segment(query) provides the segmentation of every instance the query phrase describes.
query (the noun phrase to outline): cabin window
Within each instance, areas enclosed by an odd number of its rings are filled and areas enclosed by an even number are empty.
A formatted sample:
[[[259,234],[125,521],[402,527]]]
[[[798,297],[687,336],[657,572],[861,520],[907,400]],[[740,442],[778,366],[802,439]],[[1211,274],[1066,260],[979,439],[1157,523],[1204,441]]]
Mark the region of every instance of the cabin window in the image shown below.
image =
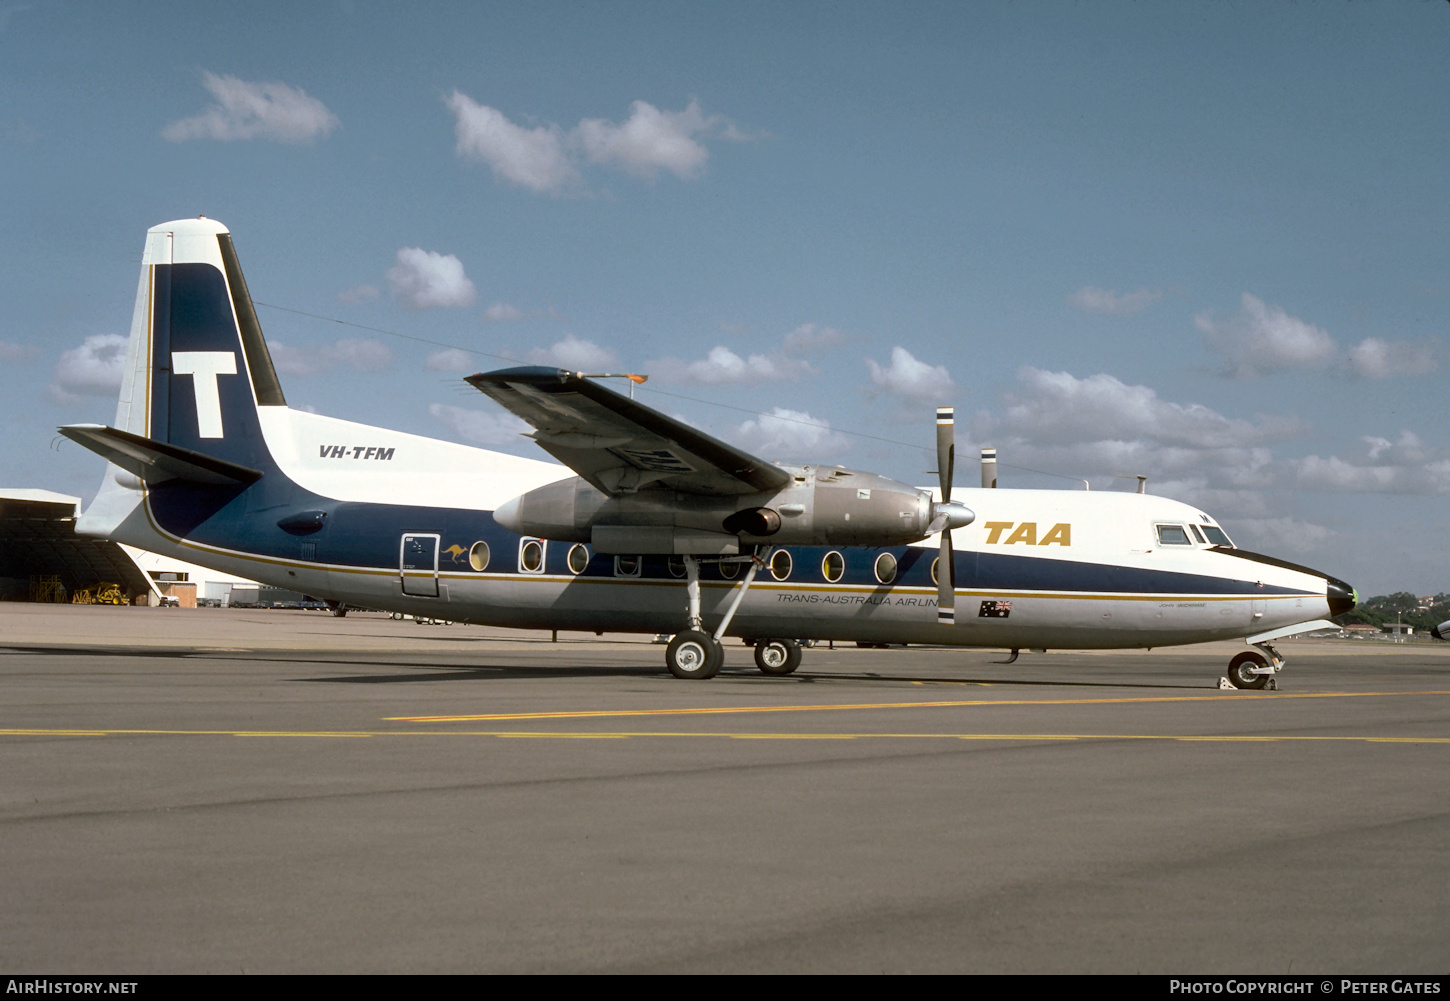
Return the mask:
[[[638,556],[615,556],[615,577],[640,577],[642,568],[642,558]]]
[[[545,552],[543,541],[536,539],[526,539],[521,543],[519,555],[519,568],[523,573],[538,574],[543,573]]]
[[[1189,527],[1193,534],[1196,540],[1200,544],[1207,544],[1203,534],[1196,525],[1190,524]]]
[[[686,576],[686,567],[684,557],[679,555],[669,557],[667,564],[669,572],[673,577],[681,578]]]
[[[780,548],[772,555],[769,565],[770,572],[777,581],[784,581],[789,577],[793,567],[793,561],[788,551]]]
[[[568,568],[575,575],[582,573],[587,567],[590,559],[590,555],[587,547],[581,544],[575,544],[569,551],[567,559]]]
[[[1229,548],[1235,548],[1233,543],[1221,529],[1215,526],[1204,526],[1203,530],[1210,543],[1216,546],[1221,546]]]
[[[1183,525],[1157,525],[1156,528],[1159,546],[1186,546],[1192,543]]]
[[[882,553],[877,558],[874,565],[875,578],[881,583],[888,584],[895,579],[897,572],[897,559],[892,553]]]
[[[839,552],[833,551],[825,555],[822,564],[822,574],[827,581],[833,583],[837,582],[843,577],[845,566],[844,557]]]
[[[468,557],[469,563],[473,570],[481,572],[486,569],[490,558],[490,549],[487,543],[483,541],[478,541],[473,544],[469,551]]]
[[[931,578],[933,585],[939,585],[938,572],[940,561],[940,557],[936,557],[931,564]]]
[[[722,579],[732,580],[739,574],[741,563],[732,561],[728,562],[722,562],[718,564],[719,573]]]

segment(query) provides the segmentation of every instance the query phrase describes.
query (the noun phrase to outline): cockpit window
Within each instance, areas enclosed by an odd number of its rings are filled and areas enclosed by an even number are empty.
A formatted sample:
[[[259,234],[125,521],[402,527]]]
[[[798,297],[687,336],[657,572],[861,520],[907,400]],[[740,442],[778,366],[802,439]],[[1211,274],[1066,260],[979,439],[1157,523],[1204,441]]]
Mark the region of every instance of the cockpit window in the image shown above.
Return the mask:
[[[1202,533],[1196,525],[1190,523],[1189,527],[1198,543],[1202,544],[1206,544],[1206,541]]]
[[[1156,525],[1159,544],[1164,546],[1173,545],[1187,546],[1192,544],[1187,532],[1182,525]]]
[[[1224,532],[1220,528],[1213,526],[1204,526],[1203,531],[1207,536],[1210,543],[1216,546],[1221,546],[1229,548],[1236,548]]]

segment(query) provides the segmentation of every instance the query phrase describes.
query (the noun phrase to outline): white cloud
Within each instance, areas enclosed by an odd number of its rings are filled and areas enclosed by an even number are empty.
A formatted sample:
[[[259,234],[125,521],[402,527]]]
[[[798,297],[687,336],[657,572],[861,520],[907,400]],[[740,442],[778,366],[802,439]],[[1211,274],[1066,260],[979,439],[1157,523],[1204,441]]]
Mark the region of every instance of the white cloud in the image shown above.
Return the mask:
[[[349,304],[365,301],[376,300],[380,295],[380,291],[373,285],[359,285],[338,293],[337,297],[341,302]]]
[[[1377,436],[1362,436],[1365,446],[1363,454],[1349,458],[1311,456],[1293,461],[1294,481],[1299,488],[1330,492],[1435,494],[1450,493],[1450,454],[1429,448],[1412,432],[1404,429],[1396,442]]]
[[[904,348],[897,346],[892,349],[891,364],[884,368],[872,359],[866,360],[873,384],[883,390],[913,400],[928,399],[937,404],[943,403],[955,387],[946,368],[942,366],[932,366],[918,360]]]
[[[695,99],[679,112],[664,111],[644,101],[633,101],[629,118],[619,125],[604,119],[584,119],[568,132],[555,124],[527,127],[516,124],[496,108],[481,104],[457,90],[444,101],[455,116],[456,153],[488,165],[499,180],[540,193],[560,194],[582,189],[581,167],[584,162],[615,167],[636,176],[654,179],[662,169],[684,179],[699,175],[710,154],[702,140],[714,137],[738,142],[749,138],[722,116],[706,116]]]
[[[1422,375],[1432,373],[1437,367],[1434,346],[1429,342],[1389,342],[1376,338],[1367,338],[1350,350],[1347,363],[1353,372],[1367,378],[1382,378],[1392,375]]]
[[[515,306],[501,302],[496,302],[487,307],[484,318],[486,322],[504,322],[517,321],[526,318],[526,314]]]
[[[1035,441],[1057,444],[1144,439],[1167,445],[1198,449],[1235,445],[1250,445],[1296,433],[1303,429],[1297,423],[1280,419],[1262,419],[1258,425],[1239,418],[1228,418],[1201,404],[1180,404],[1162,400],[1153,389],[1142,385],[1130,386],[1112,376],[1100,373],[1080,380],[1067,372],[1052,372],[1025,365],[1018,373],[1021,388],[1006,394],[1008,405],[999,425],[1011,434],[1031,437]]]
[[[114,334],[89,335],[80,346],[63,352],[55,367],[49,391],[51,397],[59,402],[75,402],[82,396],[113,396],[118,394],[122,379],[128,337]]]
[[[617,365],[617,358],[613,353],[589,341],[567,334],[564,339],[557,342],[546,349],[533,349],[528,356],[532,364],[550,366],[584,372],[609,370]]]
[[[161,132],[164,138],[176,143],[194,139],[234,140],[263,139],[286,143],[309,143],[328,134],[340,124],[336,116],[320,101],[300,90],[281,83],[246,82],[236,77],[203,72],[203,84],[216,101],[201,114],[171,123]]]
[[[0,340],[0,361],[11,363],[22,363],[28,361],[39,353],[33,346],[15,344]]]
[[[712,348],[705,359],[689,362],[668,358],[651,361],[647,372],[661,381],[678,381],[708,384],[731,384],[766,381],[793,381],[815,372],[807,362],[778,355],[749,354],[745,359],[722,345]]]
[[[1069,306],[1090,313],[1100,314],[1129,315],[1139,313],[1152,303],[1162,298],[1162,291],[1141,288],[1134,292],[1121,294],[1108,290],[1086,286],[1067,296],[1066,301]]]
[[[429,414],[465,441],[475,444],[496,446],[513,443],[518,435],[529,433],[532,429],[523,421],[509,413],[492,413],[436,403],[429,406]]]
[[[384,344],[373,339],[340,339],[335,343],[301,348],[291,347],[284,342],[270,341],[268,346],[275,367],[281,375],[310,376],[328,372],[344,365],[362,371],[377,371],[390,367],[393,361],[392,351]]]
[[[709,155],[707,148],[695,139],[724,120],[705,116],[694,99],[680,112],[661,111],[645,101],[632,102],[630,117],[620,126],[599,118],[582,120],[575,132],[590,162],[613,164],[635,175],[653,179],[661,168],[683,178],[692,177],[700,171]]]
[[[466,276],[461,262],[455,255],[445,255],[413,247],[400,249],[397,253],[395,266],[388,271],[386,276],[392,290],[406,307],[417,309],[441,307],[464,307],[473,304],[476,294],[474,285]]]
[[[540,126],[530,129],[516,125],[497,109],[476,102],[456,89],[446,102],[456,118],[455,132],[457,154],[489,165],[498,179],[539,192],[559,192],[578,184],[579,175],[565,146],[565,136],[557,126]]]
[[[835,457],[850,450],[851,442],[848,437],[832,430],[828,421],[812,417],[809,413],[776,406],[770,414],[746,421],[734,429],[727,437],[743,449],[773,461],[836,461]]]
[[[1219,322],[1208,312],[1198,314],[1194,321],[1210,348],[1223,355],[1226,363],[1225,374],[1233,378],[1254,378],[1277,371],[1293,368],[1324,369],[1333,365],[1338,354],[1338,347],[1332,337],[1319,327],[1289,315],[1279,307],[1270,305],[1246,291],[1242,296],[1240,311],[1235,317]]]
[[[1327,527],[1289,517],[1273,518],[1241,518],[1234,522],[1234,542],[1244,549],[1272,554],[1305,555],[1315,551],[1337,534]]]
[[[783,350],[789,354],[805,354],[824,350],[841,345],[845,339],[844,335],[835,328],[808,323],[796,328],[786,335],[783,344]]]
[[[452,372],[472,372],[478,370],[479,364],[475,355],[463,349],[450,348],[435,352],[429,355],[425,362],[425,368],[429,371]]]

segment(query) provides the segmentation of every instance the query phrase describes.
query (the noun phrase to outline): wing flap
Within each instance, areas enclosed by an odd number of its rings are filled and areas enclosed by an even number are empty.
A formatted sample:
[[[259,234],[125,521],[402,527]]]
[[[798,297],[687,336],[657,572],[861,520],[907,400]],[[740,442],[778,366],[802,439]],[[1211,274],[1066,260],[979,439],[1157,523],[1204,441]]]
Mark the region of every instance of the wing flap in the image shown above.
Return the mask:
[[[532,426],[536,443],[610,497],[654,486],[707,496],[732,496],[784,488],[792,481],[789,472],[629,398],[565,370],[527,366],[468,376],[466,381]]]
[[[103,425],[84,424],[59,427],[58,432],[150,484],[173,479],[216,485],[248,484],[263,476],[261,471],[222,460],[188,449],[150,439]]]

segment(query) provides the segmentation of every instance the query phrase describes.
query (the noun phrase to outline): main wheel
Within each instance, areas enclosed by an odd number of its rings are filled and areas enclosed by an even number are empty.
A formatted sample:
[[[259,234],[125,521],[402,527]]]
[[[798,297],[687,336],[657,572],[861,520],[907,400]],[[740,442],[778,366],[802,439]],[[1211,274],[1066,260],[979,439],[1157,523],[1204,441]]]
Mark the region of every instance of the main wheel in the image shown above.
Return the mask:
[[[1245,651],[1232,659],[1226,673],[1228,680],[1235,688],[1257,690],[1263,689],[1272,675],[1253,673],[1252,669],[1266,667],[1268,662],[1263,656],[1255,652]]]
[[[666,658],[668,668],[675,677],[683,679],[709,679],[717,674],[723,663],[723,647],[713,637],[701,631],[687,630],[674,636],[667,647]]]
[[[790,639],[759,640],[755,645],[754,654],[756,665],[764,674],[775,676],[785,676],[795,671],[801,662],[801,648],[797,641]]]

